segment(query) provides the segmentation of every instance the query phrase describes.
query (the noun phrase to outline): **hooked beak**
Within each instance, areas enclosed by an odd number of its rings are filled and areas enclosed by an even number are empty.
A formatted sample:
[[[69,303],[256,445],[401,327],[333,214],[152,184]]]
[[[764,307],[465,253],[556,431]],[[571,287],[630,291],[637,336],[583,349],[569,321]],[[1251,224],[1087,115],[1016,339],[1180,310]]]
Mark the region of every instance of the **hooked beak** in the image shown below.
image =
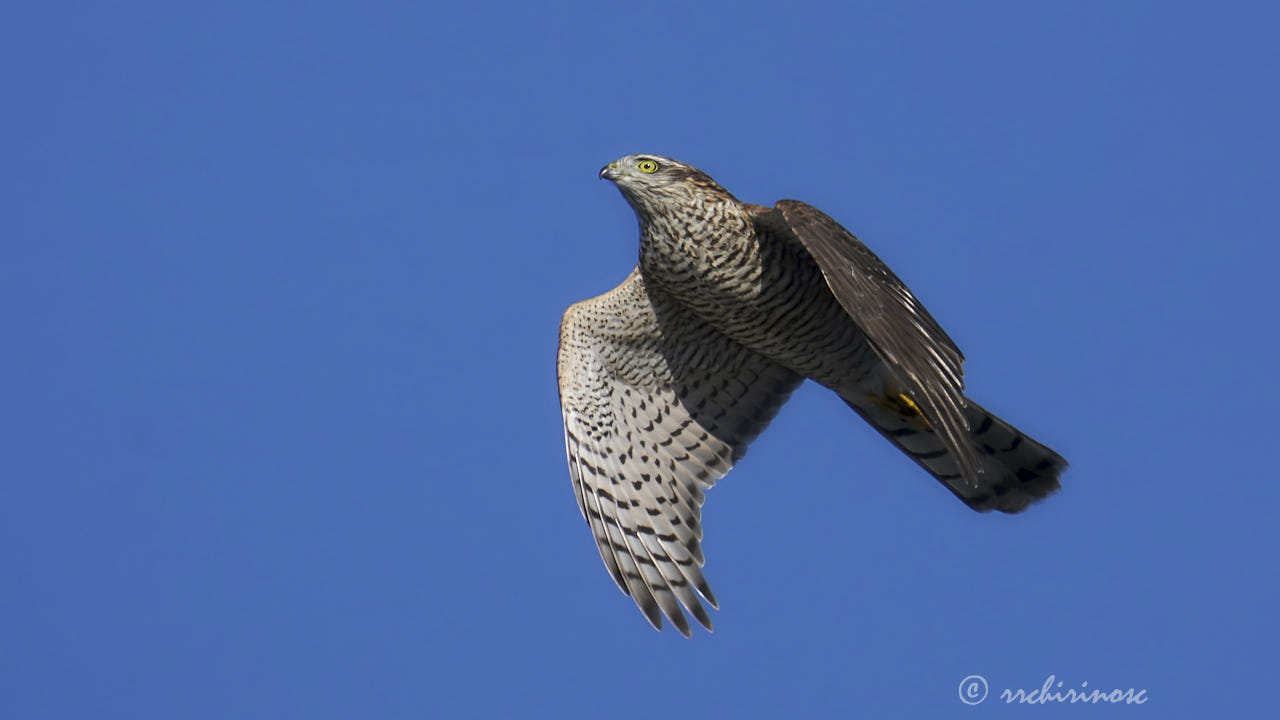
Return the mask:
[[[618,163],[615,161],[601,168],[598,176],[602,179],[606,179],[612,181],[617,179]]]

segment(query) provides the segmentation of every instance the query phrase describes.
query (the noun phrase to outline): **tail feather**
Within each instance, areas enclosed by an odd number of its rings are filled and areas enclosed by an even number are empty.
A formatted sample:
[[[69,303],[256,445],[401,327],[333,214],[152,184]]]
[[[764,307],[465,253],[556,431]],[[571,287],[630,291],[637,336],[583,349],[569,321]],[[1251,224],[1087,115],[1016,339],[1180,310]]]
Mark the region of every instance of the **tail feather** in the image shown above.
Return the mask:
[[[912,407],[887,403],[845,401],[891,442],[942,483],[971,508],[980,511],[998,510],[1007,513],[1016,513],[1060,488],[1059,477],[1068,463],[1056,453],[970,400],[965,410],[969,428],[969,439],[981,462],[981,474],[965,477],[944,444]]]

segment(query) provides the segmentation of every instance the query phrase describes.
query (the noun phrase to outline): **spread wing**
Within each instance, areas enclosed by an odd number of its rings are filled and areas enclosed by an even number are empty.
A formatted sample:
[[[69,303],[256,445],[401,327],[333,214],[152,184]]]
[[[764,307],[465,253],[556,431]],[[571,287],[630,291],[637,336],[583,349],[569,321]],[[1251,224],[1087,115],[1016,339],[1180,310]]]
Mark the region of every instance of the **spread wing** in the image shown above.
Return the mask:
[[[963,476],[975,487],[982,467],[968,440],[961,351],[906,286],[872,251],[830,217],[804,202],[785,200],[777,202],[775,211],[766,211],[758,217],[770,230],[789,230],[818,264],[831,291],[852,319],[857,323],[880,358],[885,362],[955,458]]]
[[[578,506],[593,533],[605,565],[623,592],[631,595],[650,623],[661,630],[663,613],[686,637],[691,633],[681,605],[709,630],[712,624],[698,597],[718,607],[702,572],[700,511],[705,491],[730,469],[803,378],[725,337],[659,291],[646,288],[642,276],[635,271],[622,284],[607,294],[572,305],[562,319],[558,357],[558,378],[570,474]]]

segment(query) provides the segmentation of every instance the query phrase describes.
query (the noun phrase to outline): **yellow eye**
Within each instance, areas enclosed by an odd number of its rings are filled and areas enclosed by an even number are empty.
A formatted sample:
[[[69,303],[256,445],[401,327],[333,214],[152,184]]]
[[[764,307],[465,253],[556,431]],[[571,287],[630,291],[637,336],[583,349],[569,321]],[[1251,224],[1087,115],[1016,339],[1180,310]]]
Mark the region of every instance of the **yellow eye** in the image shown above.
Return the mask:
[[[658,169],[658,164],[652,160],[642,160],[637,163],[637,167],[641,172],[649,174],[656,172]]]

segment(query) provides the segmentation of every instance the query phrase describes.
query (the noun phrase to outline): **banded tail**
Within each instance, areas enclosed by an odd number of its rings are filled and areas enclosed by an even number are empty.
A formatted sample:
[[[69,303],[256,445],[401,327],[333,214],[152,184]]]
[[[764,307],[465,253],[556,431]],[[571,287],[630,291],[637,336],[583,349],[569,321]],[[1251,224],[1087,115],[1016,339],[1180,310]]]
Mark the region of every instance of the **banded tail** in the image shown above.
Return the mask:
[[[875,402],[846,402],[891,442],[942,483],[971,508],[980,511],[997,510],[1008,513],[1016,513],[1060,488],[1059,476],[1068,463],[1056,453],[970,400],[965,410],[969,428],[969,439],[981,462],[982,472],[974,482],[962,476],[959,466],[910,401],[904,398]]]

